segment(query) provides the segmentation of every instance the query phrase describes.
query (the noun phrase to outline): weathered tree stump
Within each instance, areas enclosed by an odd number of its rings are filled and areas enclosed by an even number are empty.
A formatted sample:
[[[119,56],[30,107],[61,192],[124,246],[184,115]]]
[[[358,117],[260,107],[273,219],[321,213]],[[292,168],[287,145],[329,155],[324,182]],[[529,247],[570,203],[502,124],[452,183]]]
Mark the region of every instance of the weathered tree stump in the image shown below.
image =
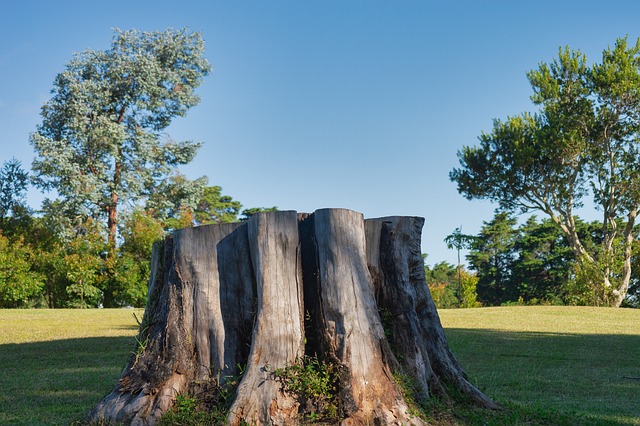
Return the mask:
[[[113,391],[91,411],[90,420],[152,426],[174,403],[178,394],[191,394],[210,404],[221,402],[207,394],[218,391],[231,378],[243,374],[228,410],[227,424],[292,425],[301,423],[306,408],[296,391],[286,388],[274,373],[312,357],[333,366],[337,384],[335,423],[350,425],[379,424],[383,425],[424,424],[423,420],[411,415],[393,374],[403,373],[414,379],[422,399],[435,395],[447,399],[450,392],[466,395],[481,407],[497,408],[493,402],[470,384],[449,348],[426,283],[420,248],[422,217],[394,217],[364,220],[361,214],[343,209],[324,209],[308,215],[289,211],[256,214],[245,223],[210,225],[179,230],[154,247],[148,302],[132,358]]]

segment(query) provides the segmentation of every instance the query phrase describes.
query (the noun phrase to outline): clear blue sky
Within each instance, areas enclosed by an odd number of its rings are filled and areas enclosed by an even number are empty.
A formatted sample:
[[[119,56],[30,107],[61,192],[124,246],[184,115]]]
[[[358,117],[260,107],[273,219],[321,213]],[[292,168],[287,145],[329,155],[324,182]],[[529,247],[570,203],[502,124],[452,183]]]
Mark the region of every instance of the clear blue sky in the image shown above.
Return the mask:
[[[464,145],[475,145],[480,132],[491,130],[492,120],[532,109],[526,72],[542,61],[551,61],[561,45],[582,50],[592,62],[600,59],[602,50],[626,34],[634,41],[640,34],[640,1],[572,1],[550,0],[526,1],[359,1],[355,0],[227,1],[54,1],[0,0],[0,162],[16,157],[29,169],[34,155],[27,138],[39,122],[39,109],[48,99],[53,80],[76,51],[109,48],[113,28],[148,30],[187,27],[204,35],[208,58],[215,68],[198,90],[203,102],[171,126],[168,133],[174,140],[199,140],[205,144],[194,162],[182,171],[192,178],[204,175],[246,207],[272,206],[306,212],[325,207],[344,207],[362,212],[365,216],[412,215],[426,217],[422,246],[430,264],[443,260],[455,263],[455,254],[441,241],[458,226],[474,235],[493,215],[494,206],[486,202],[465,200],[448,179],[449,171],[458,165],[456,153]],[[44,197],[35,191],[29,193],[29,203],[37,208]]]

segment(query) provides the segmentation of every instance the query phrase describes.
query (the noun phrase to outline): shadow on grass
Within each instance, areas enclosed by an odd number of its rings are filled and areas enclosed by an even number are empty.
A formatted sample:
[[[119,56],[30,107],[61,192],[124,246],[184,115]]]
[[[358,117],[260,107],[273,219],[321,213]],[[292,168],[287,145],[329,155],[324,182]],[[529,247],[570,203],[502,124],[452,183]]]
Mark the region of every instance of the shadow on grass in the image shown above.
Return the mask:
[[[640,379],[640,336],[521,333],[487,330],[450,329],[445,330],[451,348],[469,375],[472,382],[507,408],[504,412],[490,415],[485,411],[468,411],[459,424],[604,425],[623,425],[638,424],[640,417]],[[83,420],[91,408],[113,389],[135,346],[135,339],[131,337],[101,337],[18,344],[0,344],[0,425],[67,425],[77,420]]]
[[[90,409],[105,395],[112,390],[121,372],[126,366],[135,343],[132,337],[94,337],[19,344],[0,344],[0,363],[2,370],[0,377],[0,425],[30,425],[47,424],[67,425],[77,420],[84,420]]]
[[[605,425],[640,424],[640,363],[640,335],[555,334],[551,333],[512,332],[489,330],[451,329],[445,330],[451,348],[474,384],[497,401],[527,412],[554,410],[560,413],[563,419],[574,418],[574,424],[600,424]],[[562,424],[571,424],[563,420]]]

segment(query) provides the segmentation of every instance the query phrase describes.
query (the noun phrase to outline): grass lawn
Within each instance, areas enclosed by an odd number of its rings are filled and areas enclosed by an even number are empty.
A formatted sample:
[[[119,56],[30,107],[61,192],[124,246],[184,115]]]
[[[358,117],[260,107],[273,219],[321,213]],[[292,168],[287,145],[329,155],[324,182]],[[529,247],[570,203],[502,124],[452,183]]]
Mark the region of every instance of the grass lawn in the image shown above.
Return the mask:
[[[133,312],[141,317],[142,311],[129,309],[79,310],[0,310],[0,363],[2,370],[0,377],[0,425],[66,425],[85,418],[91,408],[107,393],[112,390],[118,377],[128,361],[129,352],[133,349],[137,327]]]
[[[434,405],[436,424],[484,425],[631,425],[640,423],[640,310],[574,307],[501,307],[475,309],[441,310],[440,316],[451,347],[474,383],[504,407],[503,411],[494,413],[478,410]],[[64,425],[83,420],[93,405],[112,389],[134,346],[137,326],[133,313],[141,317],[141,310],[0,310],[0,414],[0,425]]]
[[[537,413],[548,413],[546,424],[640,425],[640,310],[580,307],[504,307],[475,309],[441,310],[440,316],[451,347],[474,384],[500,403],[524,416],[535,417]],[[501,424],[499,415],[495,424]]]

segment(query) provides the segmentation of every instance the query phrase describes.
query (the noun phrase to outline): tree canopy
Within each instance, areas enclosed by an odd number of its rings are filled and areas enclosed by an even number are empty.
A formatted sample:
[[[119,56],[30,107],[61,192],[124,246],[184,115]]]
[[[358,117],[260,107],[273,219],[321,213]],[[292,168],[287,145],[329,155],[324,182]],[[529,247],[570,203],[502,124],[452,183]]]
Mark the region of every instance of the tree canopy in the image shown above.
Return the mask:
[[[74,56],[54,81],[51,98],[41,109],[42,122],[30,139],[37,155],[32,165],[38,186],[44,190],[54,189],[67,205],[78,213],[106,220],[110,246],[115,247],[119,206],[124,202],[134,202],[152,193],[177,166],[191,162],[201,144],[189,141],[175,142],[163,133],[174,117],[184,116],[190,108],[198,104],[199,98],[195,91],[211,68],[204,56],[204,46],[200,33],[170,29],[162,32],[116,31],[110,48],[104,51],[88,50]]]
[[[27,172],[23,170],[20,161],[14,158],[3,163],[0,169],[0,222],[9,216],[14,215],[16,209],[26,204],[25,200],[29,177]]]
[[[492,132],[480,134],[478,146],[465,146],[458,154],[461,166],[450,173],[450,178],[457,183],[459,192],[469,199],[490,199],[506,210],[543,211],[565,234],[596,297],[596,303],[619,306],[627,294],[631,271],[631,255],[636,236],[634,227],[640,205],[640,152],[638,143],[640,134],[640,40],[631,46],[625,37],[616,41],[615,46],[604,51],[601,62],[588,66],[585,54],[567,47],[561,48],[557,58],[550,63],[542,63],[527,75],[533,89],[532,101],[540,110],[494,121]],[[590,250],[583,244],[576,225],[575,210],[583,205],[589,196],[593,204],[602,212],[602,243]]]

